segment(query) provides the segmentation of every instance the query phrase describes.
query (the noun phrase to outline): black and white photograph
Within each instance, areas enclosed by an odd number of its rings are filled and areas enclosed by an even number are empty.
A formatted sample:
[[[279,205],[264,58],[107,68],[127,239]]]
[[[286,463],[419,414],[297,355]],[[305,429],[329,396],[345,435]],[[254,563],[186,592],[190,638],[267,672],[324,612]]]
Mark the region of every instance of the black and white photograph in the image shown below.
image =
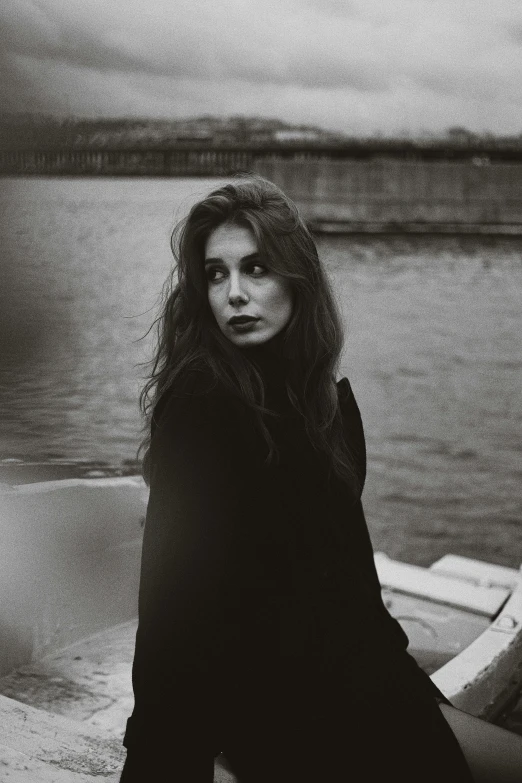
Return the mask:
[[[0,783],[383,783],[522,783],[522,4],[513,0],[148,0],[4,0],[0,13]]]

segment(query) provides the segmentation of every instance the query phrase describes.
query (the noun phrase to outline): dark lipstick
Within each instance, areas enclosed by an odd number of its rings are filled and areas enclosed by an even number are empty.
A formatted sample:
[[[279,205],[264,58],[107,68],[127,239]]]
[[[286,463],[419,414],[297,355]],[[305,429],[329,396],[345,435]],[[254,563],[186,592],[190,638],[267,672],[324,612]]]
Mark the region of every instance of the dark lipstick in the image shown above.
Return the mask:
[[[254,325],[256,324],[259,319],[251,316],[243,315],[238,315],[230,318],[227,323],[235,332],[247,332],[253,329]]]
[[[243,324],[259,320],[253,316],[241,315],[237,315],[239,316],[234,316],[230,318],[228,322],[230,325]]]

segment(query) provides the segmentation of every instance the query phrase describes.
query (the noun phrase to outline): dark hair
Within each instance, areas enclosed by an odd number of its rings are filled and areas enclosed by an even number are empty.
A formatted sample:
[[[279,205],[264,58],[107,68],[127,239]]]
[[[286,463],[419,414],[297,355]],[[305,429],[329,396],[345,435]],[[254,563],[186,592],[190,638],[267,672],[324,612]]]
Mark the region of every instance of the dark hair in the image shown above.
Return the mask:
[[[276,451],[265,423],[264,392],[263,379],[246,352],[242,352],[222,334],[210,309],[204,263],[205,246],[209,236],[219,225],[232,224],[249,227],[255,237],[260,255],[265,258],[271,269],[289,281],[293,299],[293,310],[281,342],[283,352],[288,358],[287,393],[293,406],[304,418],[308,435],[315,448],[326,455],[335,473],[352,483],[356,481],[353,459],[343,437],[335,380],[343,339],[342,327],[330,286],[320,263],[315,244],[294,203],[274,184],[255,174],[238,178],[214,191],[192,207],[187,217],[174,229],[171,244],[176,264],[164,287],[162,311],[156,321],[157,343],[150,376],[141,393],[140,403],[147,422],[147,434],[140,448],[145,450],[143,465],[146,478],[149,469],[150,427],[156,405],[164,393],[187,368],[207,366],[215,379],[241,398],[255,411],[258,425],[267,443],[269,460]]]

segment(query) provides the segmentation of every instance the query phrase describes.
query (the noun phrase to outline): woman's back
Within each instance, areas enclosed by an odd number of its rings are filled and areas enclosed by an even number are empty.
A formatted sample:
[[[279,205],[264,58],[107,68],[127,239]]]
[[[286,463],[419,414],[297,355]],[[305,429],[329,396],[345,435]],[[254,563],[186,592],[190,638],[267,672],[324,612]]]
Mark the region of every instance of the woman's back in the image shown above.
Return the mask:
[[[266,445],[246,405],[201,373],[191,375],[169,392],[151,444],[151,498],[147,519],[140,601],[140,623],[135,665],[136,704],[154,697],[155,715],[162,728],[149,721],[146,731],[152,736],[167,731],[182,748],[197,740],[197,754],[225,753],[236,772],[250,781],[268,765],[271,780],[287,780],[290,768],[296,780],[315,779],[320,770],[338,774],[351,743],[370,742],[369,721],[386,720],[386,705],[393,705],[394,718],[387,731],[389,749],[376,763],[375,775],[393,748],[409,753],[414,725],[396,731],[412,710],[426,709],[451,750],[447,763],[463,762],[433,699],[438,691],[405,652],[407,638],[383,607],[361,501],[351,485],[334,475],[324,457],[309,443],[303,418],[292,407],[285,392],[284,363],[268,349],[256,351],[254,357],[266,383],[266,405],[278,415],[266,417],[276,449],[275,459],[266,463]],[[344,430],[357,460],[357,472],[362,485],[365,471],[364,437],[358,409],[347,380],[338,385]],[[402,763],[403,780],[407,780],[408,764]],[[165,704],[164,693],[171,692],[172,704]],[[398,720],[397,705],[403,703],[403,716]],[[139,720],[139,708],[130,725]]]

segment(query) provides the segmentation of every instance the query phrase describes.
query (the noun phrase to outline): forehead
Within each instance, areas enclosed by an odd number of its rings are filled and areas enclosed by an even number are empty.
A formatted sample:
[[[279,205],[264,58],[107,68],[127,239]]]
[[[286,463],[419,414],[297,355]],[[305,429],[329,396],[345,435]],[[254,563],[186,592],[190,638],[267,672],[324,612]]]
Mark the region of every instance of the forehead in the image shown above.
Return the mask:
[[[239,260],[245,256],[250,255],[258,251],[257,243],[253,233],[248,227],[229,224],[224,224],[216,228],[208,237],[205,248],[205,259],[214,258],[224,260]]]

